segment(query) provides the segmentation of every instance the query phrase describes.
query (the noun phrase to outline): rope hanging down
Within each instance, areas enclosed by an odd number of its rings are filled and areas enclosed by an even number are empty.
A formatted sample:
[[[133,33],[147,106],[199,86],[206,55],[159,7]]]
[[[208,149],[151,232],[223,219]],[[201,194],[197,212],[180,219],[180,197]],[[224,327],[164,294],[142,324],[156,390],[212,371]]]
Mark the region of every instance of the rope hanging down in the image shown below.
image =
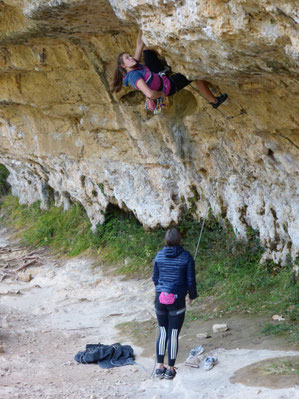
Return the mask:
[[[240,113],[235,115],[230,116],[226,116],[221,110],[217,109],[218,112],[224,117],[225,117],[225,126],[223,134],[221,138],[221,140],[218,152],[216,156],[216,163],[214,172],[209,189],[209,195],[208,197],[205,211],[202,224],[201,226],[200,233],[195,252],[194,256],[194,260],[195,262],[198,251],[199,245],[201,240],[204,227],[205,223],[208,213],[210,202],[210,200],[213,194],[213,190],[216,182],[216,174],[218,169],[220,170],[219,160],[221,155],[225,136],[227,131],[228,125],[229,120],[233,119],[233,118],[247,114],[246,110],[242,109]]]
[[[209,207],[210,199],[213,193],[213,189],[215,182],[216,173],[218,168],[220,169],[219,163],[219,159],[221,154],[224,141],[224,138],[227,131],[228,125],[229,120],[234,118],[238,116],[244,115],[248,112],[242,109],[240,113],[236,115],[230,116],[226,116],[222,111],[218,110],[225,119],[225,127],[224,132],[222,136],[218,153],[216,157],[216,165],[211,185],[210,186],[209,192],[209,196],[207,200],[207,204],[203,221],[200,232],[200,235],[198,240],[196,249],[194,257],[194,261],[196,258],[203,231]],[[135,364],[142,367],[149,376],[150,374],[150,378],[153,378],[156,366],[156,360],[155,360],[152,372],[149,372],[142,364],[135,362]],[[156,334],[155,341],[156,343],[157,339],[159,333],[159,329],[158,324],[156,328]]]

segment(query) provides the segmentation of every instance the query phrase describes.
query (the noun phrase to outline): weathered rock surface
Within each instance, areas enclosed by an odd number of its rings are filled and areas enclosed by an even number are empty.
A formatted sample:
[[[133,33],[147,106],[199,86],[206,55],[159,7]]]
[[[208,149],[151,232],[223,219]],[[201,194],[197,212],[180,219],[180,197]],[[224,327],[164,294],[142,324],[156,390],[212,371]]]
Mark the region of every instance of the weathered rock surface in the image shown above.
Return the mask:
[[[63,204],[66,209],[72,201],[79,201],[85,208],[93,226],[104,220],[105,211],[109,203],[131,210],[146,227],[165,226],[177,221],[186,209],[191,208],[198,218],[203,215],[216,164],[218,146],[226,124],[224,115],[238,115],[243,108],[248,113],[229,120],[212,201],[213,212],[230,221],[238,235],[244,237],[249,226],[259,231],[262,244],[266,247],[265,257],[284,262],[289,254],[295,259],[299,252],[298,149],[298,88],[299,39],[298,30],[299,14],[297,1],[239,0],[186,1],[102,0],[61,0],[57,1],[7,0],[0,2],[0,160],[10,171],[9,184],[22,203],[31,203],[40,199],[44,208],[53,195],[57,205]],[[156,116],[145,112],[142,94],[125,89],[118,96],[111,96],[109,86],[116,57],[121,51],[134,51],[138,26],[143,29],[145,42],[164,56],[174,71],[185,73],[191,79],[204,78],[212,82],[215,92],[228,92],[229,100],[216,112],[191,86],[174,96],[172,103],[162,114]]]

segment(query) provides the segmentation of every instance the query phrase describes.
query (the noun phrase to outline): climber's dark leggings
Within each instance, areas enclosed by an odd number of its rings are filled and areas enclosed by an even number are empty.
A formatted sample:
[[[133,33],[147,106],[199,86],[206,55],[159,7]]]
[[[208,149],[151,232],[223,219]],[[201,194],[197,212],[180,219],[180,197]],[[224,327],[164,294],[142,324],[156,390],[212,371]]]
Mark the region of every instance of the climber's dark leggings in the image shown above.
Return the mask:
[[[175,301],[173,305],[164,305],[159,302],[159,297],[160,293],[156,293],[155,302],[155,309],[160,331],[158,339],[156,343],[156,349],[157,363],[164,363],[164,358],[166,350],[167,343],[168,341],[168,366],[174,366],[178,350],[178,342],[179,334],[183,324],[185,315],[185,296],[178,296]]]
[[[147,67],[154,73],[158,73],[164,70],[165,68],[159,59],[156,52],[152,50],[144,50],[143,52],[144,62]],[[185,87],[189,85],[192,81],[188,80],[185,76],[179,73],[174,74],[168,77],[171,82],[171,88],[169,93],[168,96],[170,96],[181,90]]]

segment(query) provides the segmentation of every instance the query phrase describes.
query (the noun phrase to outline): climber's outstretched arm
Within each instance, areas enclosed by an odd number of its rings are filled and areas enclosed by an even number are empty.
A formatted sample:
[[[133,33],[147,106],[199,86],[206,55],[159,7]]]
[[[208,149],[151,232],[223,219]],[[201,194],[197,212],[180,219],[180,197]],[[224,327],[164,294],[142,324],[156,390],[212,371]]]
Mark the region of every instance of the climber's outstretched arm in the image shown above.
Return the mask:
[[[161,97],[164,96],[163,92],[161,91],[151,90],[143,79],[139,79],[136,84],[136,85],[140,91],[142,91],[144,95],[148,98],[153,100]]]
[[[137,61],[139,61],[141,57],[144,46],[144,43],[142,37],[142,31],[140,30],[138,34],[136,46],[136,49],[134,57]]]

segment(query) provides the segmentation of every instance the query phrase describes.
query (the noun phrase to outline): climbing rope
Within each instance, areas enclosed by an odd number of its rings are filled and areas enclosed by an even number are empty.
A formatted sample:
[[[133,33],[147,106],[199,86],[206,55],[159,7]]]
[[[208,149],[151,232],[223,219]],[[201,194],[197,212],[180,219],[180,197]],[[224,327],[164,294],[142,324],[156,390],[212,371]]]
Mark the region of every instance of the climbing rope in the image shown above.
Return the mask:
[[[150,378],[154,378],[154,375],[156,367],[157,362],[156,359],[155,359],[153,368],[151,372],[148,370],[141,364],[135,361],[135,364],[139,366],[148,374]],[[154,343],[155,341],[155,346],[156,346],[156,342],[158,338],[159,332],[159,327],[157,323],[156,325],[156,330],[155,339]]]
[[[213,191],[216,180],[216,174],[218,169],[221,170],[220,166],[219,161],[222,151],[225,136],[228,128],[228,124],[230,120],[236,117],[241,116],[247,114],[246,110],[242,109],[239,114],[234,115],[230,116],[226,116],[222,111],[217,109],[217,110],[225,119],[225,126],[224,131],[222,135],[218,152],[216,156],[216,163],[214,172],[211,184],[209,188],[209,194],[204,215],[203,220],[200,231],[200,233],[195,252],[194,257],[194,261],[195,261],[198,251],[199,246],[202,236],[203,231],[209,208],[211,196],[213,195]],[[155,360],[153,368],[151,372],[145,368],[142,364],[135,362],[135,364],[143,368],[146,373],[153,379],[157,362]],[[156,329],[155,344],[159,333],[159,328],[157,324]]]
[[[225,136],[228,128],[228,124],[230,120],[236,117],[241,116],[247,114],[246,110],[242,109],[239,114],[228,116],[225,115],[221,110],[217,109],[217,110],[225,119],[225,126],[223,134],[221,138],[220,144],[218,152],[216,156],[216,163],[214,172],[209,189],[209,194],[203,219],[197,244],[194,256],[194,260],[195,262],[196,258],[198,252],[199,246],[202,236],[203,231],[208,213],[210,204],[210,200],[213,194],[213,190],[216,182],[216,175],[218,168],[221,172],[220,164],[219,166],[219,161],[222,151]]]

